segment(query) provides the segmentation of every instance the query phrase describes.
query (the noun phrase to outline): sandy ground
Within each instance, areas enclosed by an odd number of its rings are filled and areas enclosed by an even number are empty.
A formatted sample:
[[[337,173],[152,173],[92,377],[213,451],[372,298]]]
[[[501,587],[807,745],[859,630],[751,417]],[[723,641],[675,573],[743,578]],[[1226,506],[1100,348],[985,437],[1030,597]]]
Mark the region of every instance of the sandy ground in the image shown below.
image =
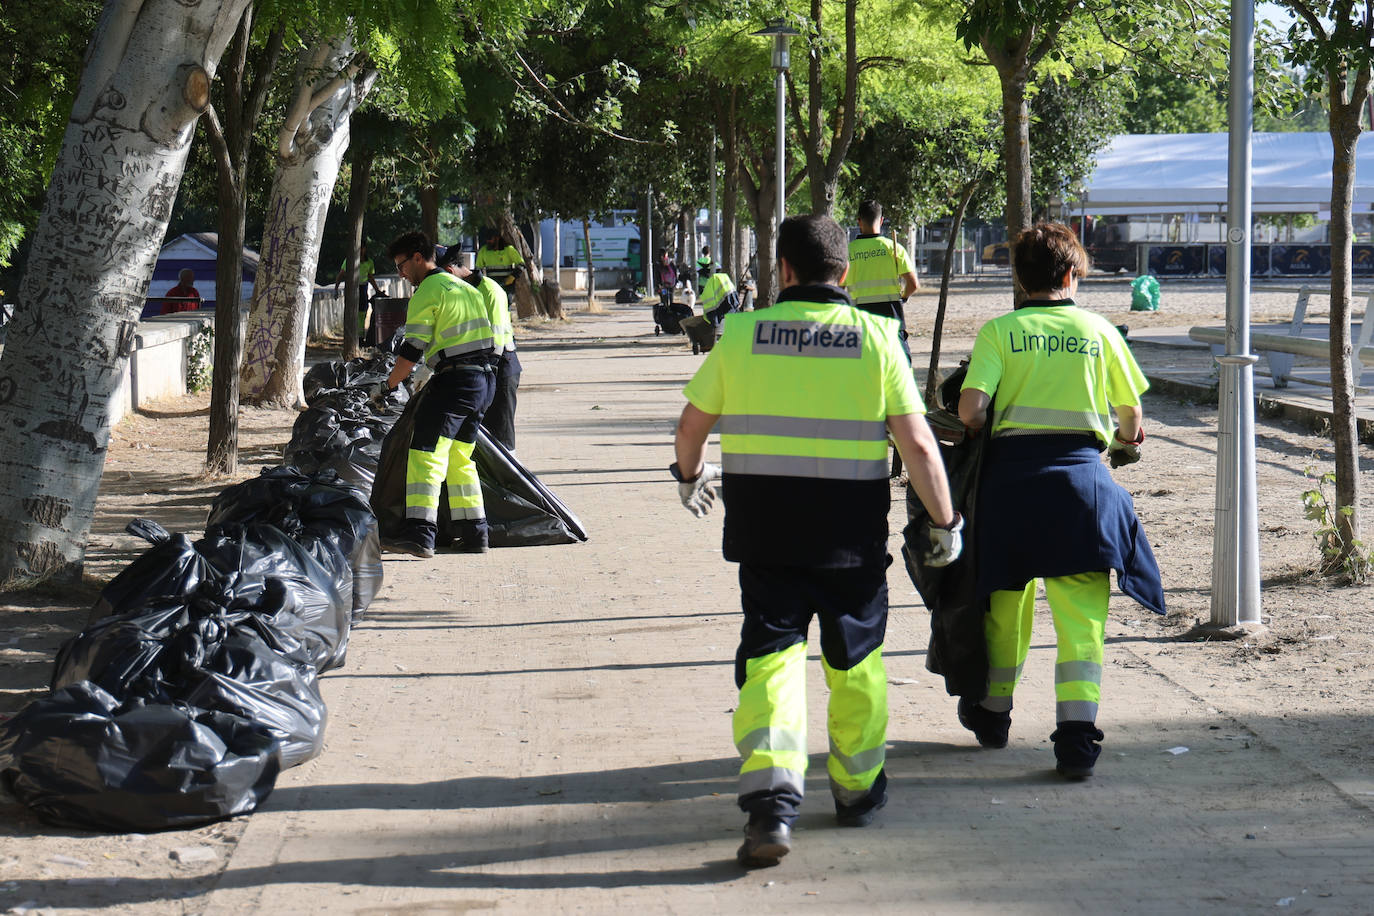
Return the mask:
[[[981,751],[954,720],[953,702],[922,666],[929,618],[898,563],[891,571],[889,770],[893,802],[867,831],[840,831],[829,818],[824,772],[824,692],[818,665],[812,669],[809,795],[792,855],[777,869],[744,874],[732,864],[742,818],[733,804],[731,660],[738,623],[734,571],[719,558],[719,517],[696,521],[681,509],[665,472],[682,385],[699,362],[678,339],[654,338],[647,306],[606,308],[522,329],[519,455],[578,512],[593,538],[585,545],[495,551],[485,556],[387,560],[384,591],[352,638],[348,666],[322,679],[331,714],[324,755],[286,774],[257,814],[195,830],[119,837],[49,827],[0,797],[0,911],[175,913],[707,912],[1230,913],[1279,907],[1283,912],[1361,913],[1370,911],[1374,722],[1362,706],[1373,687],[1374,601],[1367,587],[1337,587],[1311,573],[1318,557],[1301,502],[1306,469],[1330,467],[1330,443],[1299,424],[1262,420],[1258,435],[1260,540],[1266,631],[1239,641],[1198,641],[1188,630],[1209,614],[1215,462],[1215,407],[1150,395],[1145,461],[1115,473],[1134,496],[1164,572],[1171,613],[1162,619],[1114,596],[1100,724],[1108,736],[1095,779],[1067,785],[1052,774],[1053,639],[1043,607],[1006,751]],[[175,530],[198,531],[212,496],[228,482],[199,477],[206,430],[205,399],[189,398],[122,423],[110,448],[85,588],[5,597],[0,605],[0,716],[43,693],[56,647],[82,625],[95,590],[142,549],[122,528],[130,517],[147,514]],[[1217,323],[1226,306],[1220,283],[1166,284],[1161,313],[1131,313],[1124,281],[1087,282],[1079,301],[1132,328]],[[1004,281],[956,284],[943,347],[947,367],[965,354],[978,325],[1010,301]],[[247,410],[241,418],[243,477],[275,463],[294,417],[288,412]],[[1142,365],[1171,369],[1206,359],[1160,347],[1140,347]],[[925,292],[910,312],[919,365],[936,298]],[[1256,293],[1255,318],[1285,320],[1294,295]],[[894,500],[893,532],[905,522]]]

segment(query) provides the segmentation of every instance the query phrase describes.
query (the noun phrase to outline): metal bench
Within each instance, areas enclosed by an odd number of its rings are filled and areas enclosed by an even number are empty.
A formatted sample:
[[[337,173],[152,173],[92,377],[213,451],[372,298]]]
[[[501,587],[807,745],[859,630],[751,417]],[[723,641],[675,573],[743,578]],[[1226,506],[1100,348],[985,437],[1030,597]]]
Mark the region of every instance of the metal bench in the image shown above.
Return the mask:
[[[1251,330],[1250,347],[1265,359],[1275,388],[1286,388],[1293,375],[1294,358],[1299,355],[1322,359],[1329,357],[1329,342],[1327,338],[1303,337],[1302,333],[1309,300],[1312,293],[1329,294],[1327,290],[1305,286],[1299,287],[1256,287],[1254,291],[1275,292],[1297,292],[1292,321],[1284,334]],[[1354,376],[1358,384],[1366,364],[1374,363],[1374,320],[1362,319],[1358,339],[1351,351]],[[1189,329],[1189,337],[1200,342],[1208,343],[1214,356],[1225,354],[1226,332],[1224,328],[1198,326]],[[1354,290],[1351,297],[1363,296],[1366,301],[1365,316],[1372,316],[1371,307],[1374,303],[1374,290]]]

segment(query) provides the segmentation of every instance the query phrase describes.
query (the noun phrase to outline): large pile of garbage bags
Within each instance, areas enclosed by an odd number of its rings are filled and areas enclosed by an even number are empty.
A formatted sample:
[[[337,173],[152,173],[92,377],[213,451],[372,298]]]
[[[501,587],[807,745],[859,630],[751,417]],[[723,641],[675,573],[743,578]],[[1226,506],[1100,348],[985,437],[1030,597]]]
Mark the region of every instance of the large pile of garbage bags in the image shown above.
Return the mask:
[[[194,541],[147,519],[135,519],[126,529],[152,545],[102,589],[87,627],[58,650],[48,696],[36,700],[0,727],[0,778],[13,794],[40,817],[59,824],[104,830],[139,831],[186,827],[252,811],[269,795],[281,770],[310,760],[321,752],[327,711],[318,687],[318,675],[344,665],[351,626],[365,613],[383,582],[378,520],[404,516],[405,458],[414,411],[425,391],[411,398],[402,386],[381,406],[369,404],[368,389],[390,372],[394,356],[317,364],[304,379],[308,409],[299,416],[284,454],[286,464],[224,490],[212,503],[203,538]],[[498,443],[484,437],[476,452],[492,523],[492,546],[568,543],[587,539],[577,518]]]

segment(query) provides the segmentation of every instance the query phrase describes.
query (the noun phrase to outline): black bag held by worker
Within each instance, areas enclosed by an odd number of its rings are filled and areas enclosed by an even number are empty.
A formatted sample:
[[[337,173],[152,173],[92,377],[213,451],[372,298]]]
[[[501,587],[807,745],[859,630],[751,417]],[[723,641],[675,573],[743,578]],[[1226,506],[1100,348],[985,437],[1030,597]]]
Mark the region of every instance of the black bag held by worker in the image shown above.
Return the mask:
[[[694,314],[692,309],[683,303],[673,303],[669,305],[658,303],[653,306],[653,316],[657,334],[661,328],[661,332],[669,334],[680,334],[684,333],[680,323],[682,319],[690,317]]]
[[[988,665],[984,625],[988,602],[978,597],[974,541],[977,529],[976,506],[978,477],[989,428],[970,438],[957,414],[959,388],[966,371],[962,366],[940,388],[946,408],[933,410],[926,416],[938,441],[954,505],[964,517],[962,556],[946,567],[928,567],[920,561],[925,549],[925,531],[930,522],[929,514],[909,483],[907,489],[908,525],[904,528],[902,554],[911,579],[931,615],[931,634],[926,661],[927,670],[944,677],[947,694],[981,701],[987,692]]]
[[[473,455],[480,479],[491,547],[539,546],[586,541],[587,535],[579,520],[556,496],[483,429],[479,428]],[[404,525],[407,459],[416,413],[429,392],[423,388],[410,402],[384,443],[371,496],[371,508],[376,515],[383,538],[398,533]],[[437,525],[437,543],[446,543],[454,538],[445,484],[441,489]]]

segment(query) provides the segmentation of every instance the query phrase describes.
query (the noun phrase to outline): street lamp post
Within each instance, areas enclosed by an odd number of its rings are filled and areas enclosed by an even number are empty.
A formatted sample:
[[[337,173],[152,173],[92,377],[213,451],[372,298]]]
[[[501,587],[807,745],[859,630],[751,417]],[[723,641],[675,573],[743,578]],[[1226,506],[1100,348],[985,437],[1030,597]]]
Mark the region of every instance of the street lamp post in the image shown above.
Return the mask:
[[[786,25],[786,19],[780,17],[771,21],[767,27],[751,34],[758,36],[769,36],[773,38],[772,65],[775,71],[776,109],[776,161],[775,165],[776,207],[777,222],[779,226],[785,217],[786,174],[785,169],[785,75],[790,65],[789,38],[802,33]]]

